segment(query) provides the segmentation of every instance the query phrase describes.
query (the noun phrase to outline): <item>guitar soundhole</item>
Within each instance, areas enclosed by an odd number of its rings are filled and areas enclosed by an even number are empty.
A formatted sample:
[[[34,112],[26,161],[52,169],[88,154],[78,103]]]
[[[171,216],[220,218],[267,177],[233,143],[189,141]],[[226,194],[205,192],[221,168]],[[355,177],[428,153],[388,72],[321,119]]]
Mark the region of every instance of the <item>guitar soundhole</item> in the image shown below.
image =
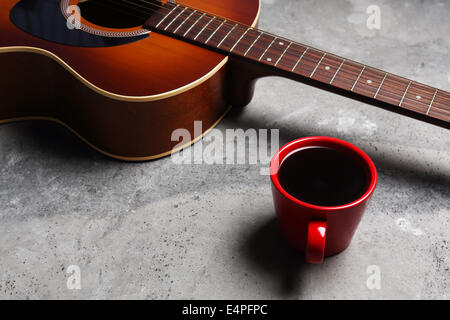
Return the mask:
[[[77,28],[73,27],[69,29],[68,24],[69,18],[73,13],[69,6],[71,0],[20,0],[13,8],[10,13],[10,19],[18,28],[30,34],[42,39],[57,43],[74,46],[91,47],[107,47],[121,45],[137,41],[148,37],[149,31],[144,29],[138,28],[127,30],[125,29],[142,25],[146,19],[146,15],[140,16],[133,14],[126,14],[132,11],[119,11],[110,5],[103,9],[98,9],[100,4],[96,6],[88,5],[88,2],[102,2],[119,3],[124,1],[112,0],[91,0],[86,2],[82,1],[78,4],[81,10],[92,23],[118,29],[113,31],[107,30],[102,30],[82,24]],[[139,1],[137,0],[127,0],[127,2],[132,1]],[[95,12],[93,8],[97,8]]]
[[[149,15],[145,13],[144,9],[140,10],[139,7],[131,5],[132,0],[128,2],[109,0],[87,0],[89,1],[80,2],[78,5],[80,9],[81,16],[86,20],[93,24],[104,27],[121,29],[124,28],[134,28],[143,25]]]

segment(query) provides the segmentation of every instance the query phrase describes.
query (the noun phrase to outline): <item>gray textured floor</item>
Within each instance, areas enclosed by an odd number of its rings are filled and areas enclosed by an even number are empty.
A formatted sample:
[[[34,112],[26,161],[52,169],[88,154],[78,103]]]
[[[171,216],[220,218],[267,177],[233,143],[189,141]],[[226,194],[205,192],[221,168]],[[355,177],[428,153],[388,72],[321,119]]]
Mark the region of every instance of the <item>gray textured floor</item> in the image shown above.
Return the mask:
[[[259,174],[259,165],[176,165],[168,158],[154,162],[131,164],[110,160],[92,151],[63,129],[55,125],[24,123],[0,126],[0,298],[290,298],[299,299],[344,298],[450,298],[450,135],[449,131],[282,79],[268,78],[258,82],[255,99],[241,114],[231,113],[218,128],[280,128],[281,143],[308,135],[326,135],[345,139],[364,149],[374,160],[379,172],[378,188],[351,245],[344,253],[326,260],[322,266],[303,265],[299,256],[282,245],[276,230],[268,177]],[[450,3],[446,1],[328,0],[263,0],[260,27],[333,52],[450,91],[449,30]],[[381,5],[382,27],[380,31],[367,30],[365,9],[372,4]],[[81,270],[81,290],[69,290],[66,285],[68,265],[78,265]],[[369,265],[377,265],[381,273],[381,289],[369,290],[366,284]]]

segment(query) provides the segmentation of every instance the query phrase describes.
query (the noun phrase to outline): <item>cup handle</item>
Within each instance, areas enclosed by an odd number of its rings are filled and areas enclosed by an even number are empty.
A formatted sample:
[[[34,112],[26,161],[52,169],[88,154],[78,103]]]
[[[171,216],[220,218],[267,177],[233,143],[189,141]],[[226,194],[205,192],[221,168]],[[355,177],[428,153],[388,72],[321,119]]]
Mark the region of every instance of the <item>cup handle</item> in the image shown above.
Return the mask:
[[[327,222],[325,221],[310,221],[308,227],[308,236],[306,248],[306,262],[314,264],[322,264],[324,257],[325,245]]]

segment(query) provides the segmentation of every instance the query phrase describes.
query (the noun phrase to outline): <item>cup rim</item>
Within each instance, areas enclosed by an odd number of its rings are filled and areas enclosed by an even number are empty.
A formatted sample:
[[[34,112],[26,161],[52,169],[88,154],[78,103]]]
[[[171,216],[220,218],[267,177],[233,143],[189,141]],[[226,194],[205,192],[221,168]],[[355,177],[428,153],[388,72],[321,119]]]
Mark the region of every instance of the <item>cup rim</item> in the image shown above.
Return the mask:
[[[312,137],[299,138],[288,143],[281,147],[273,157],[270,164],[270,175],[273,185],[286,197],[290,200],[299,205],[305,207],[315,210],[328,211],[337,211],[353,207],[367,200],[374,192],[377,182],[377,173],[375,165],[368,155],[359,148],[352,144],[343,140],[335,138],[322,136],[310,136]],[[284,156],[282,160],[289,154],[294,151],[302,147],[294,147],[305,142],[321,142],[337,144],[357,154],[368,167],[370,175],[370,182],[366,190],[362,196],[351,202],[343,205],[335,206],[323,206],[311,204],[298,199],[289,194],[280,184],[279,179],[278,172],[282,161],[279,160],[282,153],[287,149],[292,149]]]

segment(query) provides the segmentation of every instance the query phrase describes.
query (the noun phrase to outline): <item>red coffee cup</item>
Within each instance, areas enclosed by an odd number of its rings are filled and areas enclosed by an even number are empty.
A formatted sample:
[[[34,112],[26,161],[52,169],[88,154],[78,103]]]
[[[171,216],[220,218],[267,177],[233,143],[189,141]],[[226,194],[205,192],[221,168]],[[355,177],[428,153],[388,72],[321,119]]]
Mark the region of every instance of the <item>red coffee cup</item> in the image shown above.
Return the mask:
[[[323,137],[307,137],[290,142],[281,148],[274,156],[270,165],[270,170],[274,203],[280,229],[287,242],[300,251],[305,252],[306,262],[318,264],[322,263],[324,256],[335,255],[348,247],[364,212],[369,200],[375,189],[377,181],[377,174],[376,169],[372,161],[362,150],[347,142],[335,138]],[[307,147],[325,147],[348,153],[358,159],[360,164],[364,167],[369,180],[363,195],[353,202],[337,206],[320,206],[304,202],[294,197],[285,191],[279,181],[278,171],[285,158],[293,152]]]

